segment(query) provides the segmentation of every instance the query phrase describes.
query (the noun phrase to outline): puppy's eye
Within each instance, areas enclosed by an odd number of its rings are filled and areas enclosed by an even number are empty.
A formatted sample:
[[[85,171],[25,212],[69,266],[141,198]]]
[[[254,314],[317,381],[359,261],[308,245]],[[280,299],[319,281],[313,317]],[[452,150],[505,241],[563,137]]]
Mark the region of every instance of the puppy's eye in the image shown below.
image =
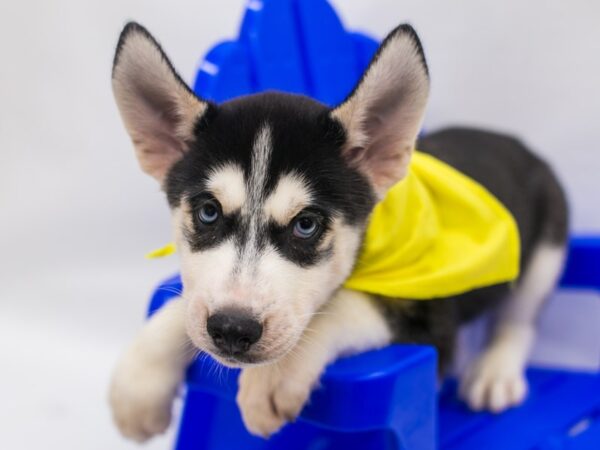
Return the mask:
[[[214,200],[209,200],[202,205],[198,212],[198,218],[200,222],[206,225],[210,225],[216,222],[219,217],[220,213],[220,208],[218,203]]]
[[[303,239],[308,239],[315,235],[319,229],[319,225],[315,218],[304,216],[296,219],[293,228],[293,236]]]

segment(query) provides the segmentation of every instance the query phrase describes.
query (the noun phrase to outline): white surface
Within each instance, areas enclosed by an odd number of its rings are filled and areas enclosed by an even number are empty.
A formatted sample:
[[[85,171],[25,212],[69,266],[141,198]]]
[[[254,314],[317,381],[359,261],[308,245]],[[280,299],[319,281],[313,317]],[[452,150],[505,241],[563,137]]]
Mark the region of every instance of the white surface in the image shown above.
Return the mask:
[[[94,450],[133,449],[139,446],[121,439],[112,424],[107,405],[107,388],[110,371],[124,344],[139,328],[151,286],[169,270],[161,263],[152,267],[142,261],[138,264],[120,265],[114,262],[110,268],[106,262],[97,265],[48,268],[37,272],[34,277],[20,277],[9,280],[2,278],[2,302],[0,306],[0,356],[1,360],[0,383],[0,431],[1,447],[14,450],[53,449]],[[151,449],[168,449],[172,438],[172,430],[169,435],[156,440],[145,448]]]
[[[175,268],[177,261],[145,262],[140,256],[169,239],[167,207],[154,181],[140,174],[110,93],[110,65],[118,33],[126,20],[136,18],[158,37],[184,77],[190,81],[200,55],[216,41],[235,34],[243,4],[237,0],[78,2],[74,0],[34,1],[0,3],[0,243],[2,258],[0,265],[0,435],[3,449],[125,449],[137,447],[122,440],[111,425],[105,399],[109,370],[122,347],[139,325],[152,285]],[[600,93],[598,86],[600,43],[600,3],[587,0],[561,1],[448,2],[335,0],[337,7],[349,28],[366,30],[379,37],[401,21],[412,21],[423,39],[434,80],[427,127],[459,122],[483,125],[517,132],[554,163],[574,200],[574,221],[576,229],[600,231],[600,217],[595,196],[598,190]],[[597,332],[597,301],[571,302],[553,316],[550,352],[584,365],[590,362],[578,343],[598,336],[588,334],[593,325]],[[145,448],[166,449],[168,437]]]

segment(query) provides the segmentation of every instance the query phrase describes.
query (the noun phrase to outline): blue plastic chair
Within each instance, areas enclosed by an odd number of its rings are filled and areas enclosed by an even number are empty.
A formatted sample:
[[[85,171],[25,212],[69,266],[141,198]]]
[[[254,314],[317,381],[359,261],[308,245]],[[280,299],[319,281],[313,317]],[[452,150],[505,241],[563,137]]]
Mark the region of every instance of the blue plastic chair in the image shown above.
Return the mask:
[[[177,450],[345,449],[403,449],[414,450],[453,449],[470,450],[493,449],[600,449],[600,375],[539,369],[529,370],[530,394],[524,405],[500,415],[470,412],[456,398],[456,381],[448,380],[438,395],[436,376],[436,352],[431,346],[393,345],[386,348],[338,360],[328,368],[299,418],[268,440],[253,437],[245,430],[235,401],[238,371],[223,368],[210,358],[198,360],[188,369],[187,392],[176,445]],[[335,104],[343,100],[360,76],[377,47],[376,41],[362,34],[346,32],[331,6],[324,0],[249,0],[238,39],[219,43],[207,54],[197,74],[194,89],[202,97],[219,102],[236,96],[272,89],[309,95],[327,104]],[[600,292],[600,237],[572,238],[569,256],[561,286],[573,289],[591,289]],[[149,310],[151,314],[172,298],[182,286],[178,275],[161,284],[154,293]]]

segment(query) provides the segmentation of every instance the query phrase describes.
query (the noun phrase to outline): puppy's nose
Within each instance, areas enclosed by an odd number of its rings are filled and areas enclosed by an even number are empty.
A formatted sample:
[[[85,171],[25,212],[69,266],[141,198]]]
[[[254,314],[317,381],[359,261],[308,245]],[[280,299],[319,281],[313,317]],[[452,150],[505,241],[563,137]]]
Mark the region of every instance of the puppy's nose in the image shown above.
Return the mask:
[[[249,348],[261,338],[263,328],[261,324],[245,312],[241,311],[218,312],[210,316],[207,321],[207,330],[216,346],[221,350],[229,354],[242,354],[248,351]]]

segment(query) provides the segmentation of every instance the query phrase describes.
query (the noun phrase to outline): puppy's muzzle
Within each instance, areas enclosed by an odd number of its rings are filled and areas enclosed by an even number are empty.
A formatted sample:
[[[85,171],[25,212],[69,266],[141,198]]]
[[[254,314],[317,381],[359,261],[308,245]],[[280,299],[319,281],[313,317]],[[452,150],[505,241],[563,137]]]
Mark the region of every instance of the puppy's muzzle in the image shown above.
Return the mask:
[[[239,310],[218,311],[207,319],[207,331],[217,348],[224,353],[232,356],[241,355],[247,352],[253,344],[259,340],[262,334],[263,329],[262,325],[247,313]]]

